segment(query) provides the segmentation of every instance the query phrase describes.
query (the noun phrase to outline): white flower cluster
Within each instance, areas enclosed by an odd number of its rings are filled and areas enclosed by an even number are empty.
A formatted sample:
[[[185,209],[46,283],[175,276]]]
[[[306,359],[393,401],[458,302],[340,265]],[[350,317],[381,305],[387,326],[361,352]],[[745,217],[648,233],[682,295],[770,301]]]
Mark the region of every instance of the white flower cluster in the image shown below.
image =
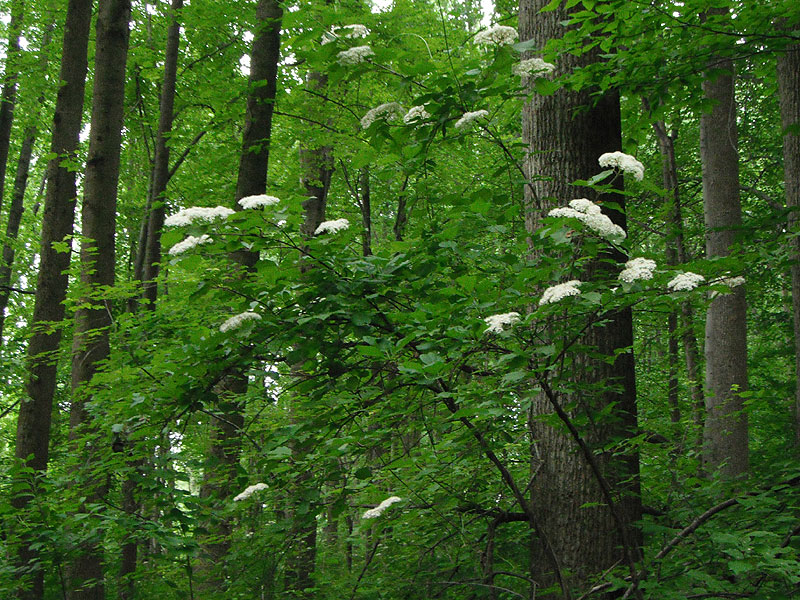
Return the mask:
[[[350,66],[359,64],[366,61],[370,57],[375,55],[373,51],[369,46],[365,45],[363,46],[356,46],[340,52],[337,55],[337,62],[343,66]]]
[[[380,105],[368,111],[360,121],[362,129],[366,129],[377,119],[382,118],[388,121],[394,119],[404,112],[402,106],[396,102],[388,102]]]
[[[652,260],[644,258],[635,258],[626,262],[625,269],[619,275],[619,279],[624,282],[629,283],[639,280],[650,280],[653,276],[653,272],[656,268],[656,262]]]
[[[211,243],[213,240],[209,235],[204,234],[198,237],[196,236],[188,236],[182,241],[177,243],[170,248],[169,254],[173,256],[183,253],[201,244]]]
[[[746,281],[744,277],[740,276],[735,276],[731,277],[726,275],[715,279],[709,283],[716,284],[720,284],[732,288],[744,285]],[[720,293],[715,290],[712,290],[709,296],[712,299],[716,298]]]
[[[215,207],[192,207],[179,210],[178,212],[166,218],[164,222],[164,226],[183,226],[188,225],[197,220],[208,221],[212,221],[218,219],[226,218],[234,213],[234,210],[221,206]]]
[[[550,287],[545,290],[539,302],[540,306],[557,302],[568,296],[576,296],[580,294],[579,286],[582,284],[579,280],[572,280],[567,282],[555,285]]]
[[[424,106],[414,106],[407,112],[403,118],[403,122],[406,124],[410,124],[417,121],[421,121],[425,120],[430,119],[431,115],[427,111]]]
[[[477,120],[487,117],[490,113],[486,110],[477,110],[479,111],[468,112],[462,115],[462,117],[454,124],[455,128],[459,130],[468,128],[472,126]]]
[[[670,290],[675,291],[688,291],[694,289],[703,282],[705,281],[705,276],[691,272],[686,272],[679,274],[670,281],[667,285]]]
[[[581,221],[599,236],[613,241],[624,239],[626,235],[625,231],[619,226],[613,223],[608,216],[602,213],[600,206],[587,199],[583,198],[570,201],[569,207],[561,207],[550,210],[547,216],[565,218],[574,218]]]
[[[274,205],[280,202],[279,198],[269,195],[262,194],[258,195],[253,195],[244,197],[239,200],[238,203],[243,209],[255,209],[264,207]]]
[[[327,221],[322,222],[315,230],[314,235],[318,235],[324,233],[335,233],[341,230],[346,230],[349,226],[349,222],[345,217],[340,219]]]
[[[487,29],[479,32],[475,35],[474,40],[475,44],[484,46],[491,45],[506,45],[515,43],[518,38],[517,30],[512,27],[500,25],[495,25]]]
[[[498,314],[487,317],[484,320],[488,326],[484,333],[501,333],[506,327],[510,327],[520,321],[520,314],[516,312],[510,312],[508,313]]]
[[[248,499],[254,493],[268,488],[268,485],[264,483],[259,483],[249,486],[239,494],[234,497],[233,501],[236,502],[242,501]]]
[[[392,496],[383,501],[376,507],[368,510],[363,513],[362,519],[370,519],[380,517],[387,508],[393,504],[402,500],[401,498],[396,496]]]
[[[531,58],[512,65],[512,73],[516,75],[524,77],[526,76],[543,74],[544,75],[551,73],[555,70],[555,65],[544,61],[540,58]]]
[[[332,31],[324,33],[321,41],[322,45],[333,42],[339,37],[351,39],[367,37],[370,33],[369,29],[365,25],[359,24],[352,24],[333,28]]]
[[[219,328],[220,332],[226,333],[225,332],[239,328],[244,322],[251,320],[261,320],[262,316],[257,313],[251,311],[247,311],[229,318]]]
[[[630,155],[620,152],[614,152],[610,153],[605,153],[600,156],[598,160],[600,167],[606,167],[617,168],[624,173],[632,174],[636,180],[641,181],[644,175],[644,168],[643,164]]]

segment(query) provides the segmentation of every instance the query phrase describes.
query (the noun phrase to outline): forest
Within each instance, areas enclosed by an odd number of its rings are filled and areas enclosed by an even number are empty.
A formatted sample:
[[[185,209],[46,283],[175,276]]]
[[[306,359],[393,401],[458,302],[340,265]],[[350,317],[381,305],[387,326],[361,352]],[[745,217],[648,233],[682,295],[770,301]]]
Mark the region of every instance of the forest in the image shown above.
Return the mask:
[[[56,0],[0,0],[0,600],[427,600],[800,599],[800,3],[794,0]]]

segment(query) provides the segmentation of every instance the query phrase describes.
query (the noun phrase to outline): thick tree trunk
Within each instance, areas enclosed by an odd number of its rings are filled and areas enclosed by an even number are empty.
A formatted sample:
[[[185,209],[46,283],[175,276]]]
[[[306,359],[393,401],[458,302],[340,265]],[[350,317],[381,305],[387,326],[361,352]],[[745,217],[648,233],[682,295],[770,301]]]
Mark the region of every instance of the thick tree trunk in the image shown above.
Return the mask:
[[[78,441],[93,429],[91,416],[86,410],[86,404],[90,397],[86,387],[100,366],[110,355],[109,330],[112,320],[110,303],[102,298],[103,288],[113,287],[115,280],[115,237],[117,194],[119,172],[131,0],[100,0],[96,25],[96,47],[90,139],[85,177],[82,209],[81,282],[88,293],[76,313],[72,352],[72,385],[73,397],[70,416],[70,441],[75,449],[91,447]],[[104,598],[102,538],[92,537],[81,542],[79,552],[70,565],[69,600],[100,600]],[[90,482],[81,490],[89,502],[99,502],[107,489],[106,477]],[[84,459],[95,469],[101,458],[90,449]],[[103,532],[102,523],[97,523],[93,530]],[[91,523],[97,516],[90,513],[87,517]]]
[[[165,194],[169,176],[169,163],[170,151],[167,141],[173,125],[180,32],[180,12],[183,7],[183,0],[172,0],[170,12],[171,20],[167,36],[164,64],[164,74],[161,91],[159,124],[157,133],[148,209],[145,247],[140,251],[144,257],[142,280],[144,284],[143,296],[150,308],[154,310],[157,296],[157,281],[161,256],[161,236],[165,215]]]
[[[240,211],[238,200],[247,196],[266,193],[272,123],[277,86],[277,75],[280,56],[280,40],[282,9],[278,0],[259,0],[256,10],[257,29],[250,57],[250,87],[237,182],[235,209]],[[225,504],[236,492],[232,486],[241,451],[241,428],[243,424],[243,408],[236,398],[247,391],[247,378],[243,375],[232,375],[222,383],[220,393],[219,418],[212,418],[210,458],[205,465],[201,496]],[[230,524],[226,519],[216,519],[208,524],[209,536],[201,542],[202,558],[199,565],[198,586],[199,591],[224,589],[224,560],[229,548]],[[230,257],[246,271],[259,259],[257,253],[241,250]]]
[[[794,44],[778,57],[778,80],[782,125],[784,129],[783,146],[786,202],[790,211],[789,220],[793,261],[791,269],[792,291],[792,302],[794,321],[795,357],[795,369],[797,384],[795,394],[794,420],[795,426],[795,445],[800,450],[800,238],[796,234],[800,226],[800,131],[796,128],[800,127],[800,44]],[[788,132],[789,127],[795,128]]]
[[[15,0],[11,7],[11,17],[9,25],[9,36],[5,59],[5,72],[3,78],[3,88],[0,97],[0,210],[4,201],[5,184],[13,118],[17,95],[18,81],[19,74],[17,60],[20,50],[20,39],[22,27],[24,4],[24,0]]]
[[[705,341],[706,371],[706,415],[704,431],[704,469],[711,471],[718,469],[723,476],[734,477],[746,473],[749,467],[747,418],[740,393],[747,389],[746,306],[744,285],[734,287],[731,294],[716,296],[707,311]],[[712,112],[702,115],[700,126],[704,208],[706,231],[706,258],[729,255],[741,222],[734,73],[732,61],[720,59],[713,66],[725,72],[703,83],[704,96],[714,102]]]
[[[61,83],[56,101],[51,152],[56,157],[47,164],[47,187],[42,228],[40,263],[32,322],[33,332],[28,349],[27,397],[21,403],[18,417],[15,456],[39,473],[47,467],[53,397],[56,383],[56,362],[61,336],[60,324],[64,317],[64,304],[68,280],[65,271],[69,264],[70,254],[53,245],[63,242],[73,231],[76,185],[74,166],[82,116],[87,66],[87,50],[92,11],[92,0],[70,0],[67,9],[60,76]],[[24,547],[19,558],[31,571],[30,579],[19,594],[20,598],[41,600],[43,593],[42,571],[37,560],[37,551]],[[21,510],[27,506],[30,496],[17,495],[13,500],[14,507]]]
[[[591,578],[618,563],[631,566],[639,557],[640,536],[633,524],[642,516],[638,479],[638,454],[632,452],[625,457],[595,450],[595,459],[616,497],[615,507],[608,507],[598,481],[583,454],[578,451],[575,440],[561,429],[545,425],[537,416],[552,413],[553,409],[547,399],[540,397],[533,402],[530,428],[539,451],[532,461],[536,474],[533,480],[531,506],[546,541],[539,538],[532,576],[541,586],[553,584],[555,577],[544,551],[547,540],[563,570],[569,572],[568,585],[582,589]],[[554,202],[561,204],[575,197],[596,198],[594,191],[569,185],[573,180],[589,178],[599,171],[598,158],[602,153],[621,150],[619,97],[616,93],[608,92],[598,98],[591,98],[589,89],[580,92],[561,90],[550,96],[534,95],[523,111],[523,139],[530,149],[525,168],[530,185],[526,186],[526,225],[529,232],[535,231],[539,219]],[[571,398],[594,412],[615,402],[615,423],[600,423],[585,439],[591,449],[613,440],[634,436],[637,428],[633,355],[629,350],[620,354],[612,364],[576,357],[575,376],[585,383],[607,384],[605,393]],[[520,40],[534,40],[539,48],[563,31],[561,23],[568,15],[562,10],[540,13],[547,0],[521,0],[520,5]],[[581,342],[597,347],[602,354],[609,356],[632,346],[632,320],[630,310],[608,316],[608,324],[592,328]],[[557,66],[557,73],[568,72],[597,60],[597,51],[592,51],[580,57],[562,53]],[[615,224],[625,227],[624,212],[608,212]],[[614,195],[603,198],[617,203],[624,209],[624,196]],[[606,267],[595,265],[589,269],[596,273]]]

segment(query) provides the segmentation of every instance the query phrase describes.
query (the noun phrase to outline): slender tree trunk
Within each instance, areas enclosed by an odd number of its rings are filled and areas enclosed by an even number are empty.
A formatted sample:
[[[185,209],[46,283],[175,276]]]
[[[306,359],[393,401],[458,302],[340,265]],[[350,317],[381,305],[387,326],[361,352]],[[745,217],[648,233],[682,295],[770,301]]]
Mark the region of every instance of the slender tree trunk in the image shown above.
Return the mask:
[[[371,198],[370,175],[368,167],[365,167],[360,170],[359,177],[359,184],[357,188],[360,195],[359,201],[362,217],[362,252],[363,256],[368,256],[372,255],[372,234],[371,203]]]
[[[172,128],[174,113],[174,105],[180,35],[180,12],[183,7],[183,0],[172,0],[170,12],[171,20],[168,31],[164,65],[164,74],[160,99],[160,115],[155,147],[154,161],[148,209],[146,233],[146,243],[143,249],[144,260],[142,274],[144,285],[144,298],[150,307],[154,309],[157,296],[157,280],[161,256],[161,236],[165,214],[165,194],[169,176],[169,161],[170,151],[167,141]]]
[[[551,562],[542,552],[548,541],[563,571],[569,571],[568,585],[582,589],[596,575],[620,563],[632,569],[639,557],[640,535],[633,524],[642,516],[638,479],[638,455],[633,451],[624,456],[598,450],[593,455],[616,497],[615,506],[607,506],[598,481],[574,440],[561,429],[548,426],[537,416],[553,413],[547,398],[539,397],[533,402],[530,426],[540,459],[532,458],[535,475],[532,479],[530,504],[541,529],[532,577],[543,587],[556,581]],[[612,91],[593,99],[589,90],[573,91],[561,90],[550,96],[534,95],[523,111],[523,139],[530,150],[525,166],[530,185],[526,186],[526,226],[532,234],[552,197],[562,202],[580,196],[596,198],[594,191],[569,185],[573,180],[587,179],[599,171],[598,158],[603,153],[621,149],[620,105],[618,95]],[[591,449],[612,440],[634,436],[637,429],[631,311],[608,315],[608,324],[591,328],[582,342],[596,347],[602,355],[611,356],[624,349],[612,364],[576,357],[575,377],[585,383],[605,384],[605,390],[590,398],[583,395],[571,399],[593,412],[615,403],[615,423],[600,423],[585,439]],[[563,31],[562,21],[568,17],[562,9],[540,13],[547,0],[521,0],[520,5],[520,40],[534,40],[539,48]],[[578,57],[563,53],[557,63],[557,73],[569,72],[598,60],[596,49]],[[609,217],[624,229],[624,195],[603,196],[618,204],[623,212],[608,212]],[[590,268],[587,278],[607,267],[597,263]],[[569,597],[569,592],[563,589],[559,597]],[[615,255],[609,258],[619,261],[622,257]]]
[[[87,50],[92,11],[92,0],[70,0],[67,9],[60,75],[61,82],[56,101],[51,152],[55,157],[47,165],[47,187],[42,228],[40,261],[33,318],[33,332],[28,349],[27,397],[21,403],[18,417],[15,456],[37,472],[43,472],[47,467],[53,397],[56,381],[57,354],[61,339],[60,324],[64,317],[64,304],[68,281],[65,271],[69,264],[70,254],[53,245],[64,241],[73,231],[76,185],[74,166],[82,117],[86,75],[88,63]],[[32,575],[19,593],[19,598],[40,600],[43,596],[43,575],[36,550],[23,546],[19,557]],[[31,495],[16,495],[12,501],[16,510],[26,508]]]
[[[707,311],[705,341],[706,369],[706,415],[704,431],[704,469],[711,471],[718,469],[725,477],[735,477],[748,472],[748,426],[741,393],[747,388],[746,305],[744,285],[734,287],[731,294],[717,295]],[[705,97],[714,102],[713,111],[702,115],[700,126],[704,208],[706,231],[706,258],[729,255],[741,222],[735,94],[733,61],[721,58],[712,64],[725,72],[703,82]]]
[[[10,294],[9,287],[11,283],[15,253],[14,245],[18,237],[24,206],[24,198],[27,186],[33,149],[38,131],[34,125],[30,125],[25,130],[19,155],[8,219],[6,227],[6,234],[2,252],[2,261],[0,265],[0,346],[2,346],[5,320]],[[41,48],[45,50],[50,44],[54,27],[52,23],[43,34]],[[39,67],[45,73],[48,63],[47,52],[43,51]],[[40,106],[44,104],[45,99],[42,94],[36,103]],[[31,121],[38,122],[38,110]]]
[[[3,88],[0,97],[0,208],[1,210],[4,198],[5,183],[14,111],[16,103],[19,73],[17,62],[20,51],[20,39],[22,27],[24,4],[24,0],[15,0],[11,6],[11,17],[9,25],[9,36],[5,59],[5,71],[3,79]]]
[[[790,211],[789,220],[790,230],[793,234],[791,238],[793,263],[791,269],[792,291],[792,302],[794,321],[795,358],[795,369],[797,384],[795,394],[794,420],[795,428],[795,445],[800,450],[800,238],[796,235],[800,226],[800,131],[796,128],[800,127],[800,44],[794,44],[778,57],[778,80],[782,125],[784,129],[783,146],[786,202]]]
[[[259,0],[256,10],[257,31],[254,37],[250,58],[250,87],[237,182],[235,209],[240,210],[238,200],[247,196],[266,193],[272,123],[277,86],[277,75],[280,56],[280,40],[282,9],[278,0]],[[243,424],[243,407],[237,398],[247,390],[247,378],[239,373],[226,378],[219,391],[220,403],[218,407],[219,418],[211,418],[211,455],[205,466],[200,496],[224,505],[236,491],[232,487],[241,452],[241,428]],[[202,559],[199,565],[198,586],[199,591],[224,590],[224,561],[230,545],[229,538],[232,524],[226,519],[221,518],[208,522],[209,535],[201,544]],[[241,250],[230,257],[243,268],[245,275],[258,259],[258,253]]]
[[[115,248],[117,189],[119,174],[131,0],[100,0],[96,25],[96,47],[91,128],[82,207],[81,282],[88,293],[76,313],[72,352],[72,384],[73,398],[70,415],[70,441],[75,451],[86,446],[78,440],[93,430],[92,417],[86,410],[86,402],[92,398],[87,388],[101,364],[110,356],[109,331],[112,321],[110,302],[102,297],[103,289],[113,287],[115,280]],[[70,566],[70,600],[101,600],[105,597],[102,543],[102,537],[92,537],[82,541],[77,555]],[[90,502],[99,502],[107,490],[107,477],[101,476],[99,481],[89,481],[80,492]],[[102,470],[98,464],[103,459],[90,449],[84,460],[95,470]],[[102,521],[91,528],[102,535]],[[90,512],[87,517],[89,523],[98,518]],[[81,481],[90,476],[83,474]]]

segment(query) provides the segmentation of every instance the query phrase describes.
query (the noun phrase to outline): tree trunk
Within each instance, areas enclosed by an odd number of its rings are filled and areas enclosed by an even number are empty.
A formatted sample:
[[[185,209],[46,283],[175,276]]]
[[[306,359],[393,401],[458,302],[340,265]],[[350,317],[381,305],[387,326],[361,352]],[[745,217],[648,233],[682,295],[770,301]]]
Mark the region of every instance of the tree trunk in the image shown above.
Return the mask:
[[[13,118],[17,95],[18,71],[17,59],[20,52],[20,39],[22,27],[24,4],[23,0],[15,0],[11,6],[11,17],[9,25],[9,36],[5,59],[5,68],[3,89],[0,95],[0,209],[3,207],[5,184]]]
[[[161,256],[161,236],[165,215],[165,194],[169,176],[169,164],[170,150],[167,143],[173,125],[179,44],[180,40],[180,12],[183,7],[183,0],[172,0],[170,12],[171,20],[167,36],[164,64],[164,74],[160,98],[160,112],[158,130],[156,139],[153,169],[148,207],[146,234],[146,246],[140,250],[144,257],[142,280],[144,284],[143,296],[149,307],[154,310],[157,296],[157,280]]]
[[[280,55],[280,40],[282,9],[278,0],[259,0],[256,10],[257,29],[250,57],[250,85],[237,182],[235,209],[241,210],[238,200],[247,196],[266,193],[272,123],[277,86],[277,74]],[[243,408],[236,398],[247,391],[247,377],[238,373],[226,378],[221,387],[219,411],[219,418],[212,418],[210,460],[205,464],[201,496],[223,504],[236,493],[232,486],[241,451],[241,428],[243,424]],[[198,590],[224,590],[224,560],[229,548],[230,523],[224,518],[208,523],[209,537],[201,542],[202,559],[199,566]],[[247,271],[259,258],[257,253],[243,250],[232,254],[231,258]]]
[[[47,165],[47,187],[42,227],[40,263],[32,323],[33,333],[28,348],[27,398],[21,403],[18,417],[15,456],[37,472],[43,472],[47,467],[53,397],[56,383],[56,360],[61,338],[60,324],[64,317],[64,304],[68,280],[65,271],[69,264],[70,252],[53,246],[72,234],[76,193],[75,165],[82,116],[87,66],[87,50],[92,11],[92,0],[68,0],[60,75],[61,82],[56,101],[51,152],[55,157]],[[19,598],[40,600],[43,596],[43,575],[36,550],[23,546],[19,559],[30,569],[31,577],[19,593]],[[31,495],[17,495],[12,501],[17,510],[27,507]]]
[[[86,403],[92,398],[86,388],[101,365],[110,356],[109,331],[112,322],[110,301],[102,299],[103,289],[113,287],[115,280],[115,227],[127,61],[131,0],[100,0],[96,25],[96,46],[90,139],[84,184],[84,196],[82,207],[81,282],[87,293],[76,313],[72,352],[72,384],[73,398],[70,415],[70,442],[74,449],[84,448],[84,459],[94,471],[102,459],[90,445],[80,441],[94,429],[91,416],[86,410]],[[81,540],[79,551],[70,566],[70,600],[101,600],[105,597],[102,544],[102,536]],[[106,476],[101,476],[100,481],[91,481],[80,490],[90,503],[101,501],[107,489]],[[98,517],[90,512],[86,522],[91,523]],[[102,521],[91,528],[102,533]]]
[[[796,236],[800,222],[800,44],[794,44],[778,57],[778,83],[782,125],[784,129],[783,146],[786,202],[790,211],[789,222],[791,237],[791,255],[793,259],[791,270],[795,349],[795,369],[797,384],[795,394],[794,420],[795,430],[795,445],[800,450],[800,237]]]
[[[731,294],[717,295],[707,311],[705,339],[706,371],[706,410],[703,463],[706,471],[719,470],[724,477],[735,477],[748,472],[748,425],[740,392],[747,390],[746,306],[744,285],[734,287]],[[707,258],[729,255],[741,222],[734,73],[732,60],[721,59],[714,62],[714,67],[725,72],[703,83],[704,96],[715,103],[712,111],[701,116],[700,129]]]
[[[549,586],[557,579],[543,550],[548,541],[562,570],[569,571],[568,586],[582,589],[596,575],[620,563],[632,569],[639,557],[640,536],[633,524],[642,516],[638,479],[638,455],[632,450],[626,457],[596,450],[593,455],[616,497],[615,506],[608,506],[597,478],[573,439],[561,429],[550,427],[537,417],[554,411],[546,398],[539,397],[533,402],[530,426],[541,460],[533,455],[532,509],[545,539],[539,538],[532,576],[540,586]],[[574,180],[587,179],[599,171],[598,156],[621,148],[620,108],[618,95],[612,91],[593,99],[589,90],[573,91],[561,90],[550,96],[534,95],[523,111],[523,139],[530,150],[525,166],[528,184],[526,188],[526,227],[531,234],[554,198],[560,203],[574,197],[596,198],[594,191],[569,185]],[[637,428],[631,316],[630,310],[608,316],[607,325],[593,327],[582,340],[608,357],[625,348],[612,364],[576,357],[575,377],[585,383],[606,383],[606,391],[592,397],[572,397],[593,412],[615,402],[615,423],[600,423],[586,441],[591,449],[612,440],[634,436]],[[540,13],[547,0],[521,0],[520,5],[520,40],[534,40],[538,48],[561,34],[567,14],[562,9]],[[578,57],[565,53],[560,56],[556,73],[569,72],[598,60],[597,49]],[[624,212],[607,212],[616,224],[625,227]],[[624,196],[615,194],[605,197],[624,209]],[[590,269],[589,277],[607,267],[595,263]],[[568,590],[562,590],[563,597],[569,597]]]

